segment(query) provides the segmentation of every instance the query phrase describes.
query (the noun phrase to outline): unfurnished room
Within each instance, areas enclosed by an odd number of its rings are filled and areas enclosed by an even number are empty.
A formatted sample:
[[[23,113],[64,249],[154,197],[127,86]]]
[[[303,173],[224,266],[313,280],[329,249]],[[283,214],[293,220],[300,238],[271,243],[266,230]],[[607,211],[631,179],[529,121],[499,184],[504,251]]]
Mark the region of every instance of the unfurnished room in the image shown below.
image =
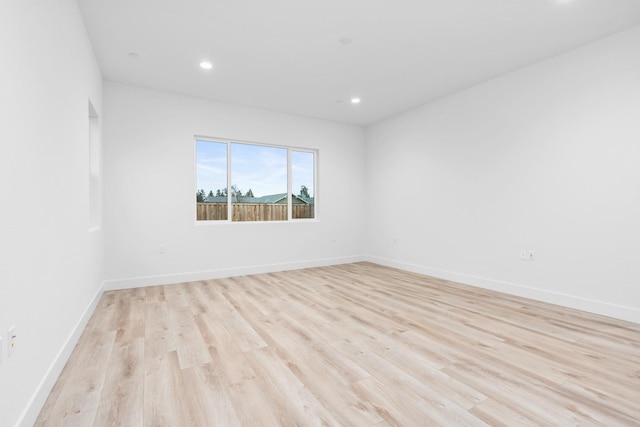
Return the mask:
[[[0,0],[0,426],[172,426],[640,426],[640,0],[322,0],[128,0]]]

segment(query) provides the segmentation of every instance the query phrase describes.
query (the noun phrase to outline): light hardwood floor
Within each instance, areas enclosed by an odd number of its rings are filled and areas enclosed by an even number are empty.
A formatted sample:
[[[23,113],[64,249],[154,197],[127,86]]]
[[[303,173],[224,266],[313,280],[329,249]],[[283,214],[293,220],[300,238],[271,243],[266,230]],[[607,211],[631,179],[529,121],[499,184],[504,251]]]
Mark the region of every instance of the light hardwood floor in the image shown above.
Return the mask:
[[[640,426],[640,325],[501,294],[366,263],[354,264],[110,292],[106,292],[42,410],[36,426],[338,426],[462,426],[466,425],[541,426]]]

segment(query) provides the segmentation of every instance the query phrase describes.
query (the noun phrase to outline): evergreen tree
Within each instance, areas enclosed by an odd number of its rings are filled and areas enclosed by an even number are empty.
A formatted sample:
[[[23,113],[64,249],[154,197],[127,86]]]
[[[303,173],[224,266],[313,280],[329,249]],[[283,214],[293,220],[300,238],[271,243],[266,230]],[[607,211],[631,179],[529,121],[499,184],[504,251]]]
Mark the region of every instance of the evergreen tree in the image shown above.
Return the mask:
[[[304,185],[302,185],[300,189],[299,197],[305,200],[308,200],[312,197],[309,195],[308,188]]]

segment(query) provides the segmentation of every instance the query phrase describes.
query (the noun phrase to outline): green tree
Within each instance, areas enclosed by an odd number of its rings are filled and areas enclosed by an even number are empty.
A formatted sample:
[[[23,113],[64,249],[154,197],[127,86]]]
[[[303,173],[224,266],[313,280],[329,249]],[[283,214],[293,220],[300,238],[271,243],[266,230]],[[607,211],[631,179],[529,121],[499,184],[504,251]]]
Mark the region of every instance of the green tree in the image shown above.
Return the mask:
[[[205,198],[205,191],[202,189],[201,189],[197,191],[196,196],[197,203],[203,203]]]
[[[253,198],[254,196],[254,195],[251,189],[250,189],[246,192],[245,197],[249,198]]]
[[[210,190],[208,194],[208,197],[214,197],[214,194],[212,190]]]
[[[309,195],[308,188],[304,185],[302,185],[300,189],[299,197],[305,200],[308,200],[312,197]]]
[[[227,195],[227,189],[225,188],[223,189],[219,189],[217,190],[215,195],[218,197],[226,197]]]
[[[237,203],[241,203],[244,196],[243,195],[241,189],[235,184],[231,186],[231,191],[232,201]]]

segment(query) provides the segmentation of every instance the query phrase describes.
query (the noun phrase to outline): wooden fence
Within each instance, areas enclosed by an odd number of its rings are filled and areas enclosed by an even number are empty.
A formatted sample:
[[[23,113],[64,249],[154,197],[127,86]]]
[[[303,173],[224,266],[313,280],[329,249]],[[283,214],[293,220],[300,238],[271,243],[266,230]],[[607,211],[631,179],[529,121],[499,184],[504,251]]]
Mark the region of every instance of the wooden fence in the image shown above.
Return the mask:
[[[287,216],[288,206],[283,204],[261,204],[237,203],[233,205],[233,212],[232,221],[283,221],[287,220]],[[228,214],[227,203],[197,203],[197,221],[222,220],[228,220]],[[314,218],[314,205],[294,204],[292,207],[292,218],[296,219],[307,218]]]
[[[227,203],[197,203],[197,221],[208,220],[227,220],[228,214]]]
[[[314,204],[292,204],[292,219],[314,218]]]

